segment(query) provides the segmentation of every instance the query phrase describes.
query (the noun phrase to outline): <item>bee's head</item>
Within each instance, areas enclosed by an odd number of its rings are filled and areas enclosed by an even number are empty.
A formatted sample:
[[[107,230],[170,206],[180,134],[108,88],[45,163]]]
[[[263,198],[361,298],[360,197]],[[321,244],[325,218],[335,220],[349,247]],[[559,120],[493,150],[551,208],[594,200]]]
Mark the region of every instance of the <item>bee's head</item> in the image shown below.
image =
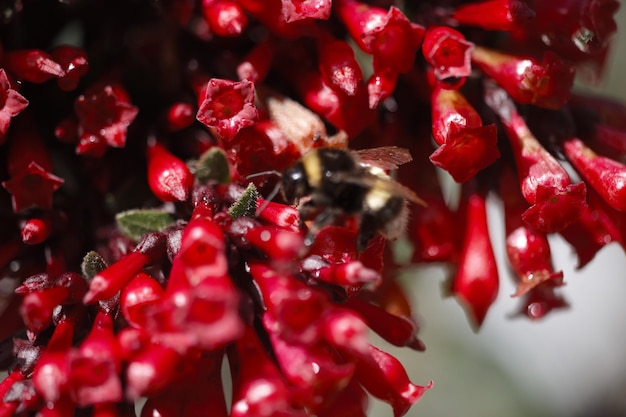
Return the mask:
[[[283,173],[282,180],[282,191],[285,201],[292,202],[310,193],[310,186],[308,182],[304,166],[301,162],[298,162]]]

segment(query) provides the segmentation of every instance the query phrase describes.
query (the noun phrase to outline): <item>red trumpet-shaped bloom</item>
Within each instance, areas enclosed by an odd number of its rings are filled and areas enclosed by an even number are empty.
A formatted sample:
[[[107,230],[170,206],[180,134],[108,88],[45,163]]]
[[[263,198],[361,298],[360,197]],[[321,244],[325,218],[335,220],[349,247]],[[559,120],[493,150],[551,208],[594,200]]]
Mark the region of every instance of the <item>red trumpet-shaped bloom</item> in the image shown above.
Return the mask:
[[[586,187],[584,183],[572,184],[568,173],[558,162],[541,144],[529,129],[524,120],[515,108],[513,104],[503,91],[495,88],[488,92],[488,102],[492,109],[498,113],[504,126],[511,145],[517,166],[521,190],[525,199],[532,206],[523,213],[523,219],[536,229],[547,233],[561,230],[578,219],[586,205],[585,199]]]
[[[471,58],[474,45],[466,40],[463,34],[453,29],[443,26],[427,29],[422,47],[422,51],[427,62],[432,66],[436,78],[440,80],[445,80],[449,78],[460,78],[469,76],[471,72]]]
[[[17,115],[28,106],[28,100],[18,93],[19,92],[12,88],[4,69],[0,69],[0,144],[6,140],[5,136],[13,117]]]
[[[121,86],[113,84],[101,86],[94,86],[85,94],[78,97],[74,104],[75,111],[79,121],[78,131],[79,143],[76,148],[76,153],[97,156],[102,156],[108,146],[117,148],[125,146],[128,126],[132,123],[138,113],[138,108],[132,105],[126,92]]]
[[[165,202],[178,201],[184,201],[188,198],[194,179],[186,164],[168,151],[163,145],[155,142],[148,145],[147,150],[148,174],[148,183],[151,190],[160,200]]]
[[[486,201],[486,196],[479,192],[470,192],[464,198],[463,206],[466,211],[464,217],[465,229],[460,258],[451,289],[452,293],[466,309],[470,322],[475,329],[480,328],[490,307],[497,297],[499,286],[499,277],[494,253],[490,240],[487,222]]]
[[[226,141],[231,141],[240,130],[253,124],[259,116],[254,103],[254,84],[246,80],[240,82],[218,79],[211,79],[206,85],[205,89],[200,92],[199,107],[196,117],[199,121],[208,127],[215,128],[218,135]]]
[[[569,99],[574,80],[575,73],[573,68],[562,61],[557,55],[547,52],[542,61],[531,58],[515,56],[480,47],[473,49],[472,58],[472,63],[487,76],[495,81],[517,102],[553,109],[561,108]]]
[[[524,2],[520,0],[488,0],[472,3],[464,4],[455,9],[453,16],[461,25],[477,26],[483,29],[501,31],[511,31],[522,27],[535,16],[535,11]]]
[[[474,176],[477,172],[493,163],[500,155],[497,146],[497,134],[495,125],[483,126],[481,119],[477,111],[472,107],[458,90],[450,90],[437,86],[432,94],[432,126],[434,139],[440,146],[430,157],[431,162],[437,166],[449,172],[457,182],[465,182]]]

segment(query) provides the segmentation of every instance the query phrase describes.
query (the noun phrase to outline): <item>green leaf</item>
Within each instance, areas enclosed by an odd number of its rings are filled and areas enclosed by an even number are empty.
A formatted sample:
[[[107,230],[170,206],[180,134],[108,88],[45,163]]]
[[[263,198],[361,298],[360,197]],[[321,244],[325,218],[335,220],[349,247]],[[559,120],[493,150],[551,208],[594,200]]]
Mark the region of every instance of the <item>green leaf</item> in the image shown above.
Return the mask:
[[[195,173],[196,177],[200,183],[205,184],[209,181],[213,180],[223,184],[230,182],[230,170],[225,152],[221,148],[213,147],[204,153],[195,164],[196,173]]]
[[[258,193],[256,188],[253,183],[249,183],[248,187],[244,191],[237,201],[229,208],[228,213],[232,218],[245,217],[254,217],[256,211],[257,205]]]
[[[81,266],[82,273],[88,280],[92,280],[96,275],[107,267],[107,265],[103,258],[95,251],[89,251],[84,257]]]
[[[174,223],[173,217],[169,214],[160,210],[152,209],[136,209],[117,213],[116,218],[120,231],[126,236],[135,241],[139,241],[144,234],[150,232],[159,232]]]

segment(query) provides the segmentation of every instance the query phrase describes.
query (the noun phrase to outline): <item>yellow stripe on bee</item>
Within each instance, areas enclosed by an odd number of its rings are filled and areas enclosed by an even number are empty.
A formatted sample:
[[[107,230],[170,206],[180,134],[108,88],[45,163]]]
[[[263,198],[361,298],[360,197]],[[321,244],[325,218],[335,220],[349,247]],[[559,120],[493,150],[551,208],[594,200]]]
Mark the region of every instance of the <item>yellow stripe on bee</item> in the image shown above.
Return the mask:
[[[317,151],[313,150],[306,153],[301,159],[307,178],[309,185],[314,188],[319,187],[321,183],[322,179],[322,175],[321,162]]]
[[[383,188],[374,186],[369,190],[365,196],[365,203],[368,208],[373,211],[378,211],[384,208],[384,207],[392,196],[390,192]]]

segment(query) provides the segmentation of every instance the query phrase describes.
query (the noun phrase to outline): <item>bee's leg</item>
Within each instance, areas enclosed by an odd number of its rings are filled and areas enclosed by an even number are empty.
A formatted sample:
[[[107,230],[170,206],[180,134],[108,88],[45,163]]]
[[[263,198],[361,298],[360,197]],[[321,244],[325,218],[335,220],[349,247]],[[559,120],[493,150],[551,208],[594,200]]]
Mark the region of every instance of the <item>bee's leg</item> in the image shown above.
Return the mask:
[[[305,229],[305,221],[312,220],[316,216],[319,211],[319,207],[315,205],[312,201],[308,201],[299,206],[299,225],[300,229]]]
[[[306,246],[312,245],[318,232],[324,227],[335,223],[338,217],[343,213],[341,209],[335,208],[327,208],[317,215],[305,238],[304,242]]]
[[[359,254],[365,250],[370,240],[374,237],[376,233],[380,228],[380,224],[377,218],[373,215],[369,213],[365,213],[361,216],[361,220],[359,226],[359,232],[357,238],[357,254]]]

